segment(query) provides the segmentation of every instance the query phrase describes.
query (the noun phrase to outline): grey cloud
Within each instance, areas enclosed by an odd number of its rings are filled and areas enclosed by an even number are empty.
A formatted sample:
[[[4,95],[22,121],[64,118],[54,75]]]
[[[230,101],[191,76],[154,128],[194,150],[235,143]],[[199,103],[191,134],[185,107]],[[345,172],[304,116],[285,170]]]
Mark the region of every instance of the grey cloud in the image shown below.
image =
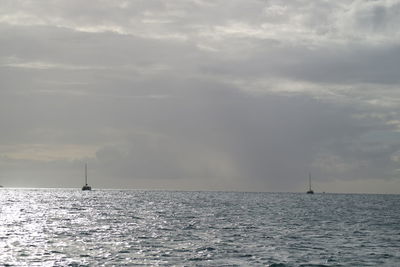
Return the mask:
[[[376,127],[366,126],[349,116],[354,110],[340,109],[305,98],[265,97],[261,99],[245,97],[247,95],[218,92],[210,100],[209,93],[203,95],[203,91],[196,91],[193,97],[184,99],[184,102],[177,101],[157,105],[159,111],[155,114],[149,128],[152,132],[163,133],[161,137],[138,136],[126,142],[123,147],[106,148],[98,153],[98,159],[102,166],[117,164],[119,166],[108,171],[118,170],[119,175],[129,178],[139,177],[151,179],[162,177],[185,179],[200,179],[206,176],[216,180],[223,175],[232,175],[224,178],[237,179],[245,183],[258,185],[261,180],[264,184],[263,190],[286,190],[302,184],[308,171],[321,173],[317,166],[312,167],[315,157],[328,149],[332,154],[349,159],[348,163],[356,163],[357,157],[346,157],[347,146],[331,145],[346,140],[350,142],[357,142],[361,135]],[[206,158],[212,158],[216,163],[220,160],[229,166],[234,166],[233,172],[221,172]],[[369,168],[382,170],[382,166],[373,163]],[[194,168],[186,168],[186,166],[197,166]],[[247,186],[253,190],[258,188]],[[351,173],[345,173],[351,178]]]
[[[397,23],[398,1],[377,2],[363,1],[348,2],[276,1],[198,1],[65,1],[33,2],[3,1],[0,16],[0,98],[0,161],[1,177],[10,177],[9,184],[35,184],[43,186],[51,180],[52,185],[74,186],[81,181],[67,177],[80,177],[83,161],[89,162],[91,172],[100,186],[195,189],[293,191],[301,189],[309,170],[321,181],[335,179],[387,179],[395,177],[399,147],[396,134],[399,64],[398,29],[392,26]],[[343,97],[325,99],[300,87],[303,82],[321,92],[337,94]],[[280,92],[280,82],[299,87],[295,94],[287,95]],[[257,82],[269,89],[257,94],[249,90]],[[60,155],[67,147],[74,151],[63,159]],[[48,150],[45,156],[35,151],[35,147]],[[30,182],[30,169],[34,180]]]
[[[366,32],[381,34],[385,34],[388,32],[398,32],[398,28],[395,26],[399,23],[400,3],[397,1],[355,1],[350,10],[352,18],[353,17],[355,26],[359,29]]]
[[[277,47],[269,43],[261,42],[258,47],[258,51],[252,56],[244,59],[226,60],[203,66],[201,69],[207,73],[218,73],[224,75],[231,75],[237,77],[269,78],[278,77],[282,79],[288,79],[319,83],[339,84],[397,84],[400,80],[399,65],[400,59],[399,47],[396,45],[392,45],[377,47],[358,45],[348,46],[322,47],[310,49],[304,46],[288,47]]]

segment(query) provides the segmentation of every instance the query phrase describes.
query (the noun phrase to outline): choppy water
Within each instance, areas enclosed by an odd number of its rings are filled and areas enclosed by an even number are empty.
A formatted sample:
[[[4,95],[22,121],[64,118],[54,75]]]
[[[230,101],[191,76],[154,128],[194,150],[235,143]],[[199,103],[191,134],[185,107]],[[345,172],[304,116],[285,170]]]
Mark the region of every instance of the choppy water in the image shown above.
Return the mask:
[[[0,189],[0,265],[21,266],[202,266],[400,266],[400,195],[364,195],[268,193],[186,192],[96,190],[90,192],[68,189]]]

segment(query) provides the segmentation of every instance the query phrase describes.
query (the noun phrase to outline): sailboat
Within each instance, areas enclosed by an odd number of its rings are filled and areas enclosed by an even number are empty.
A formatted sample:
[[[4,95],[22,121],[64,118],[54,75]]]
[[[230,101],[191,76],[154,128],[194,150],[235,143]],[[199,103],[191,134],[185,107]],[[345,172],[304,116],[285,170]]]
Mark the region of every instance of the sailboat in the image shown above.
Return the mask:
[[[305,193],[310,194],[314,194],[314,192],[311,187],[311,174],[309,174],[309,190]]]
[[[88,185],[87,180],[87,164],[85,164],[85,184],[82,188],[82,191],[89,191],[91,190],[91,186]]]

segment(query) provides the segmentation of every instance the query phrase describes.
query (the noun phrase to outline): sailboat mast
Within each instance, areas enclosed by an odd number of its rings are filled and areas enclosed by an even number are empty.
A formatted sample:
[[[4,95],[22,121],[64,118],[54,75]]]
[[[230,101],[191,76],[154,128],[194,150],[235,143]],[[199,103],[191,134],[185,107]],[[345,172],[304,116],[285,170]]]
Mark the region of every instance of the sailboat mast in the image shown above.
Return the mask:
[[[311,192],[311,175],[309,172],[309,189]]]
[[[87,186],[87,163],[85,163],[85,183]]]

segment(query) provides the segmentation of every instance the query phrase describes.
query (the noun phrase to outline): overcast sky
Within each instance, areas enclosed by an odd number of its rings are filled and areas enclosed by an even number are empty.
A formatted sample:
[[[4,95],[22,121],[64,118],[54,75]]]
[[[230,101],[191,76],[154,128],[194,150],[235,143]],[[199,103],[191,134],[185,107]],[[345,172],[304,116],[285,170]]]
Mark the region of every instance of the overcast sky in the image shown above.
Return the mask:
[[[212,190],[304,192],[307,188],[308,173],[312,174],[315,192],[400,193],[400,0],[337,0],[333,1],[293,0],[53,0],[0,0],[0,184],[12,187],[82,187],[85,161],[89,167],[89,183],[95,188],[114,188],[188,190]]]

